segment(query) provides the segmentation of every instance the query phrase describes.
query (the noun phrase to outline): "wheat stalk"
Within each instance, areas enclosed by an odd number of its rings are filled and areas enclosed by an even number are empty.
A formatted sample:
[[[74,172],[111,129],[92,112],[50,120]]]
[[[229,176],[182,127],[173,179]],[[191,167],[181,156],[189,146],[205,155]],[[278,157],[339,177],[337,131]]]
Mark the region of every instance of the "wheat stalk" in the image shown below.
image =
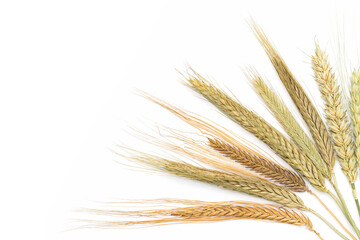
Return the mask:
[[[277,51],[270,42],[259,26],[252,22],[252,27],[255,34],[260,43],[263,47],[275,69],[280,79],[297,107],[303,118],[309,128],[313,138],[324,161],[327,163],[329,171],[332,173],[335,162],[335,156],[330,136],[324,123],[316,109],[299,83],[295,78]],[[330,178],[331,176],[327,175],[324,177]]]
[[[330,176],[329,168],[322,158],[318,151],[316,147],[307,135],[289,110],[284,103],[276,93],[267,85],[259,74],[253,71],[252,73],[249,73],[249,78],[251,78],[253,85],[257,92],[259,96],[260,96],[289,135],[301,150],[303,150],[310,159],[321,173],[325,176]]]
[[[352,136],[350,123],[347,118],[346,109],[343,104],[339,88],[336,82],[335,77],[329,64],[325,52],[320,49],[318,45],[316,45],[316,49],[315,56],[312,57],[312,61],[315,78],[319,85],[322,96],[325,102],[325,112],[330,132],[334,141],[334,146],[341,166],[344,173],[352,184],[357,177],[357,170],[356,161],[354,155],[354,147],[352,143]]]
[[[168,224],[173,224],[195,222],[213,222],[231,220],[258,220],[289,224],[299,226],[304,226],[309,230],[314,232],[322,239],[318,232],[313,229],[313,225],[309,218],[302,213],[288,208],[267,204],[254,203],[238,201],[228,202],[208,202],[184,200],[172,200],[171,203],[177,203],[189,205],[193,205],[186,207],[179,207],[167,209],[152,209],[137,211],[105,210],[99,209],[88,209],[85,211],[92,213],[107,216],[118,217],[137,218],[137,221],[121,221],[117,220],[113,221],[98,221],[91,223],[98,227],[113,228],[135,226],[152,226]]]
[[[293,191],[298,192],[302,192],[307,191],[307,188],[304,188],[304,181],[297,173],[285,168],[262,156],[257,155],[243,150],[238,147],[225,142],[219,139],[208,138],[209,142],[209,146],[220,152],[226,156],[267,178]]]
[[[355,154],[358,165],[359,167],[360,165],[360,75],[359,71],[355,70],[352,75],[351,80],[351,101],[350,106],[351,114],[351,118],[353,126],[354,145],[355,147]]]
[[[321,191],[326,192],[327,190],[324,184],[324,177],[306,155],[301,152],[296,146],[262,118],[246,108],[210,83],[200,75],[194,72],[194,76],[189,76],[188,79],[189,86],[202,95],[225,114],[239,124],[248,131],[255,135],[259,139],[265,143],[279,155],[292,167],[296,170],[316,188]]]

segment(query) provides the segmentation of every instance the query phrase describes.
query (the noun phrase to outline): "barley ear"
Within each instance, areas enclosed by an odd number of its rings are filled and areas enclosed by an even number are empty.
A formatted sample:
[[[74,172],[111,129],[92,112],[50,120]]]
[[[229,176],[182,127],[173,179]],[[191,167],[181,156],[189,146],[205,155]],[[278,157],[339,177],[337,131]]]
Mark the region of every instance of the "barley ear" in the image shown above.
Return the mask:
[[[260,179],[228,173],[221,171],[198,167],[188,163],[171,160],[161,157],[139,152],[135,150],[130,150],[134,153],[129,156],[124,156],[128,159],[137,163],[146,165],[153,169],[194,180],[211,184],[231,190],[241,192],[259,197],[282,205],[286,207],[296,208],[302,210],[307,209],[300,197],[288,189],[267,181],[261,181]]]
[[[317,44],[315,54],[312,58],[313,69],[315,78],[319,85],[320,90],[325,103],[325,112],[331,135],[334,141],[334,145],[341,167],[351,184],[357,179],[357,171],[356,160],[354,154],[354,147],[352,143],[352,136],[350,122],[349,123],[345,107],[343,104],[339,87],[336,82],[335,77],[329,64],[325,52],[321,50]]]
[[[298,109],[307,125],[308,126],[313,138],[322,157],[329,167],[330,171],[332,171],[335,163],[335,155],[329,134],[325,124],[302,87],[295,78],[278,52],[271,43],[260,27],[252,22],[251,26],[258,40],[267,54],[279,77]]]
[[[305,153],[314,164],[317,168],[325,177],[330,178],[330,171],[327,164],[323,160],[316,147],[293,116],[292,114],[277,94],[269,87],[258,73],[252,71],[248,77],[252,79],[252,83],[258,94],[263,100],[276,118],[280,123],[284,129],[289,135],[300,149],[304,151]]]
[[[137,207],[144,210],[137,210],[127,211],[115,209],[85,209],[84,211],[88,213],[95,214],[105,217],[110,217],[115,220],[92,221],[84,227],[122,228],[137,226],[149,227],[167,224],[175,224],[201,222],[214,222],[230,220],[255,220],[268,221],[280,223],[284,223],[299,226],[305,226],[309,230],[315,233],[322,239],[319,234],[313,229],[313,225],[309,218],[302,213],[291,209],[274,205],[251,202],[236,201],[226,202],[208,202],[176,199],[169,201],[163,200],[164,203],[173,204],[168,206],[156,205],[145,208],[140,204],[143,202],[135,202],[130,205],[133,209]],[[171,205],[177,204],[181,206],[175,207]]]
[[[209,146],[236,162],[241,164],[247,168],[271,180],[276,183],[280,184],[289,189],[296,192],[303,192],[308,190],[303,179],[297,173],[286,168],[278,164],[267,158],[256,153],[245,150],[238,146],[233,145],[224,141],[225,140],[214,138],[208,138]]]

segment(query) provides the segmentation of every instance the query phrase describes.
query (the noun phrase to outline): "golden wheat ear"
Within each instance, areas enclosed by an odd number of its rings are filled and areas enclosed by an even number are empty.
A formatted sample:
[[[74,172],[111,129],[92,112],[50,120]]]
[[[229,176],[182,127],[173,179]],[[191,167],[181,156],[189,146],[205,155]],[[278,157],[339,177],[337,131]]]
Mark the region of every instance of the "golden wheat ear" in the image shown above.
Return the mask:
[[[114,218],[116,220],[108,221],[98,221],[92,222],[89,226],[109,228],[130,227],[145,227],[169,224],[173,224],[199,222],[214,222],[230,220],[257,220],[283,223],[300,226],[304,226],[309,230],[314,232],[322,239],[318,233],[313,229],[313,225],[309,218],[302,213],[291,209],[273,205],[238,201],[228,202],[208,202],[185,200],[173,200],[170,202],[164,201],[164,203],[187,205],[180,207],[170,207],[158,209],[144,209],[140,211],[103,210],[93,209],[88,209],[87,212],[100,215]],[[136,220],[117,220],[120,218],[136,218]],[[142,207],[139,203],[135,206]]]
[[[299,196],[287,189],[278,185],[256,178],[236,174],[232,174],[221,171],[198,167],[188,163],[182,162],[144,153],[134,150],[128,149],[129,155],[121,155],[130,160],[138,163],[147,165],[151,168],[155,169],[178,176],[211,184],[231,190],[241,192],[259,197],[267,200],[272,201],[287,207],[297,208],[302,210],[304,209],[308,209],[304,204],[302,200]]]
[[[343,104],[342,97],[339,87],[336,81],[335,76],[328,62],[326,53],[321,50],[317,43],[315,55],[312,57],[312,61],[315,78],[319,85],[320,90],[325,103],[325,113],[331,135],[334,141],[334,146],[341,166],[344,173],[347,177],[351,184],[355,182],[358,173],[357,170],[354,147],[352,143],[352,135],[350,123],[348,120],[347,109]]]
[[[321,191],[326,192],[327,190],[324,183],[324,178],[320,171],[316,167],[305,154],[301,152],[299,148],[276,129],[259,116],[245,107],[240,103],[232,98],[224,92],[216,87],[199,74],[193,71],[193,74],[188,76],[188,85],[194,90],[199,93],[231,119],[240,125],[266,144],[285,161],[293,168],[297,171],[316,188]]]
[[[267,54],[279,77],[297,107],[308,127],[322,157],[327,164],[330,171],[332,173],[335,162],[335,153],[331,141],[331,139],[325,124],[308,96],[300,84],[291,72],[285,62],[260,27],[255,22],[251,22],[251,26],[255,35]],[[327,174],[326,178],[331,178]]]
[[[295,172],[285,168],[278,164],[264,157],[244,150],[238,147],[225,142],[223,140],[214,138],[209,138],[209,146],[213,148],[229,158],[241,164],[255,172],[278,184],[282,185],[290,190],[297,192],[304,192],[308,190],[303,179]]]
[[[255,71],[249,71],[246,76],[251,80],[254,87],[258,95],[260,96],[272,113],[299,148],[305,152],[305,153],[323,175],[330,178],[330,171],[328,166],[322,158],[315,145],[304,131],[285,104],[272,88],[268,86],[260,75]]]

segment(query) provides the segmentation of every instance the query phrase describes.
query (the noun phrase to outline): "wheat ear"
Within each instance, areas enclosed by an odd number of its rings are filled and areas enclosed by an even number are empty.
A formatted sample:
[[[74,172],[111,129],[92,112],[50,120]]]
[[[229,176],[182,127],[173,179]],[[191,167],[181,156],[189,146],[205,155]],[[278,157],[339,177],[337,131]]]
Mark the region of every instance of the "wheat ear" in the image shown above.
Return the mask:
[[[302,192],[306,191],[303,184],[299,185],[298,183],[304,181],[298,174],[293,171],[287,169],[262,156],[246,151],[238,147],[225,142],[223,140],[214,138],[208,138],[209,146],[216,150],[220,152],[231,159],[243,165],[248,168],[273,181],[284,186],[289,189],[296,192]]]
[[[321,173],[325,176],[330,176],[330,172],[328,166],[319,153],[316,147],[298,123],[290,111],[284,103],[276,93],[267,85],[259,74],[255,72],[253,72],[248,75],[252,80],[253,85],[256,90],[258,94],[263,100],[283,127],[285,130],[294,141],[300,149],[302,149],[314,164]]]
[[[191,179],[216,185],[228,189],[241,192],[259,197],[271,201],[275,202],[287,207],[297,208],[301,210],[307,208],[299,196],[287,189],[273,183],[262,181],[256,178],[253,178],[236,174],[232,174],[220,171],[197,167],[187,163],[169,160],[164,158],[143,153],[136,151],[131,151],[134,153],[126,157],[139,163],[144,164],[164,172],[171,173],[171,174]]]
[[[179,203],[193,206],[154,209],[149,209],[138,211],[104,210],[100,209],[88,209],[85,211],[104,216],[109,216],[119,218],[123,217],[128,218],[136,218],[136,221],[125,221],[117,220],[109,221],[105,220],[92,222],[92,226],[108,228],[112,228],[136,226],[154,226],[168,224],[173,224],[199,222],[213,222],[231,220],[259,220],[283,223],[300,226],[304,226],[309,230],[314,232],[322,239],[318,232],[313,229],[313,225],[309,218],[302,213],[288,208],[265,204],[236,201],[232,202],[207,202],[184,200],[171,200],[171,204]]]
[[[222,91],[216,88],[200,75],[194,72],[194,75],[188,77],[188,83],[190,87],[205,97],[205,98],[233,120],[239,124],[245,129],[255,135],[259,139],[265,143],[279,155],[292,167],[296,170],[316,188],[321,191],[326,192],[327,190],[324,184],[324,177],[310,160],[297,147],[277,130],[260,117],[253,112],[249,110]]]
[[[354,155],[354,149],[352,142],[351,126],[346,113],[346,109],[342,102],[342,99],[339,87],[336,82],[335,77],[329,64],[325,52],[320,49],[318,45],[316,45],[316,50],[315,54],[312,58],[312,61],[315,78],[319,85],[320,90],[325,103],[325,112],[329,128],[334,141],[335,148],[341,167],[351,184],[353,183],[357,177],[357,172],[356,161]]]
[[[358,70],[354,70],[354,71],[351,78],[351,101],[350,105],[351,113],[351,118],[353,126],[354,143],[356,160],[357,160],[358,166],[360,166],[360,74]]]
[[[325,124],[304,90],[295,78],[284,61],[259,26],[252,22],[252,28],[258,40],[263,47],[275,69],[280,79],[297,107],[303,118],[309,128],[313,138],[323,159],[328,165],[330,172],[332,172],[335,162],[335,156],[330,137]],[[324,177],[330,178],[330,176],[326,176]]]
[[[354,181],[356,180],[358,172],[357,171],[356,161],[354,153],[354,146],[352,143],[352,139],[351,126],[347,115],[345,106],[343,105],[339,87],[336,82],[335,77],[329,64],[325,52],[321,50],[317,44],[315,54],[312,58],[312,61],[315,78],[319,85],[322,96],[325,102],[325,112],[329,128],[334,141],[334,145],[342,170],[347,177],[353,190],[353,195],[360,215],[360,206],[357,197]]]

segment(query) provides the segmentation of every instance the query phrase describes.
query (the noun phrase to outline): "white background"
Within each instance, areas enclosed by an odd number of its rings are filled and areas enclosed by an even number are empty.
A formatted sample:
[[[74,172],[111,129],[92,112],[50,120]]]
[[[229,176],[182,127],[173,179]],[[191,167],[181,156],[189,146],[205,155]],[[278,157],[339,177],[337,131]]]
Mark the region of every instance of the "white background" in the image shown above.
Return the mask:
[[[133,145],[126,131],[130,126],[145,130],[155,122],[185,130],[186,125],[164,110],[135,95],[133,89],[139,88],[183,108],[198,113],[244,136],[266,150],[267,148],[222,115],[181,83],[179,74],[175,69],[183,71],[187,63],[222,86],[230,88],[239,99],[277,126],[276,122],[255,95],[244,76],[241,68],[253,66],[271,82],[287,102],[290,102],[269,62],[246,22],[252,16],[264,29],[276,45],[295,75],[308,89],[321,109],[322,105],[312,75],[309,56],[313,53],[315,38],[331,54],[336,47],[336,38],[345,23],[345,33],[339,36],[356,44],[355,32],[360,23],[356,15],[359,8],[357,1],[193,1],[90,1],[0,1],[0,153],[1,165],[0,172],[1,192],[0,203],[1,229],[0,236],[4,239],[88,239],[225,239],[317,239],[316,235],[303,228],[289,225],[252,221],[236,221],[206,224],[191,224],[124,230],[86,230],[66,231],[72,227],[74,211],[97,201],[111,201],[115,199],[148,199],[165,197],[207,200],[262,200],[242,194],[171,176],[134,171],[116,162],[123,160],[109,151],[120,141],[141,150],[142,144]],[[327,239],[337,239],[328,227],[309,214],[318,231]],[[339,170],[341,185],[356,219],[356,214],[348,186]],[[320,209],[314,199],[306,194],[300,194],[308,205]],[[327,196],[320,194],[339,216],[338,210]],[[356,55],[357,49],[348,48],[350,53]],[[352,58],[355,68],[356,58]]]

